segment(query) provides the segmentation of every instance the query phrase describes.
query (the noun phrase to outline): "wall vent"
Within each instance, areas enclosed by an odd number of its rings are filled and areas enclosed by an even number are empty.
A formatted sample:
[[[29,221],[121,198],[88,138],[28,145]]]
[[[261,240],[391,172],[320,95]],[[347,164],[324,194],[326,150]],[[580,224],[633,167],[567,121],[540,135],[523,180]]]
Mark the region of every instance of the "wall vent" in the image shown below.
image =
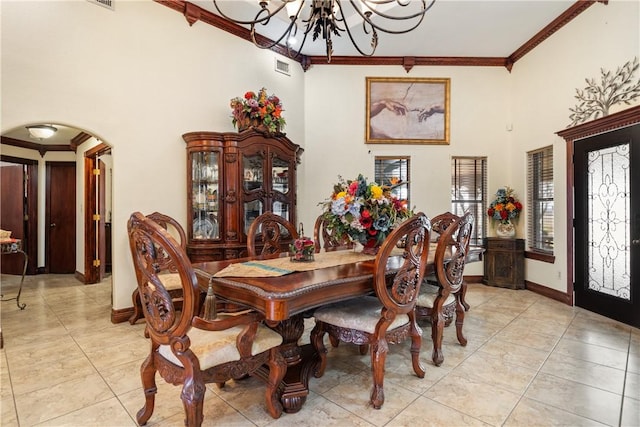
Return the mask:
[[[102,6],[109,9],[113,11],[115,10],[115,0],[87,0],[88,2]]]
[[[290,64],[287,62],[280,60],[277,58],[275,58],[275,71],[279,72],[288,76],[290,76]]]

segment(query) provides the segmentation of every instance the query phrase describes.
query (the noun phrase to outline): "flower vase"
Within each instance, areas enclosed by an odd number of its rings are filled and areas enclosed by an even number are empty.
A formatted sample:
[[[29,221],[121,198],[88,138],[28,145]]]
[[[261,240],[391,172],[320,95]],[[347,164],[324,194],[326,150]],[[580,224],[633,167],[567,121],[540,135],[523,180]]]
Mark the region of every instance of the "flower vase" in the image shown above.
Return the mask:
[[[503,238],[514,238],[516,234],[515,226],[511,223],[512,222],[508,220],[504,222],[502,221],[497,224],[496,231],[497,236]]]
[[[376,239],[369,239],[365,244],[362,249],[362,253],[369,255],[377,255],[378,251],[379,251],[380,247]]]

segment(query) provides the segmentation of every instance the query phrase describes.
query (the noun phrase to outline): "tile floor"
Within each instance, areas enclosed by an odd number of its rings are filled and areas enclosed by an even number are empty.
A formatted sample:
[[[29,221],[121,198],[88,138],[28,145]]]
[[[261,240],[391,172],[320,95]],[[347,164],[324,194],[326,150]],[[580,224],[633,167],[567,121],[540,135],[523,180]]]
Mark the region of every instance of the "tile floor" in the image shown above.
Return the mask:
[[[452,426],[473,425],[496,426],[562,425],[569,426],[640,426],[640,330],[577,308],[572,308],[525,290],[516,291],[471,284],[467,296],[472,308],[466,315],[465,330],[469,343],[465,348],[457,345],[454,328],[445,328],[444,364],[437,368],[431,363],[429,330],[425,327],[422,358],[428,372],[423,380],[413,376],[407,344],[390,346],[385,383],[386,402],[380,411],[367,406],[371,379],[368,356],[360,356],[355,346],[343,345],[331,350],[324,378],[310,380],[310,394],[302,410],[273,421],[264,411],[262,382],[252,378],[228,384],[222,391],[211,385],[205,397],[205,425],[228,426]],[[2,302],[1,320],[4,343],[1,353],[1,426],[136,426],[135,413],[144,405],[138,370],[148,351],[143,322],[114,324],[110,323],[110,281],[95,285],[82,285],[69,275],[41,275],[26,277],[22,297],[27,309],[19,311],[14,301]],[[149,426],[181,426],[184,418],[178,388],[160,381],[154,413],[149,422]],[[6,297],[15,294],[20,277],[2,275],[2,290]]]

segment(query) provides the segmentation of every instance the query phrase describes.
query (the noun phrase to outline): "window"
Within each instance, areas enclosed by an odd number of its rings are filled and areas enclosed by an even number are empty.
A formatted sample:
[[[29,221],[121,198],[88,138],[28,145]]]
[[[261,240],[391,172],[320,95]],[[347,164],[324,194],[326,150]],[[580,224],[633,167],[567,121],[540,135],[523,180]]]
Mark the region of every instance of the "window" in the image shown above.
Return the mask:
[[[451,192],[452,213],[461,216],[469,210],[475,217],[473,233],[471,240],[471,244],[476,245],[482,245],[482,239],[486,234],[486,221],[485,208],[487,201],[487,162],[486,157],[453,157],[451,167],[451,177],[452,181]]]
[[[392,193],[400,199],[407,200],[408,207],[411,207],[410,200],[409,175],[410,173],[410,157],[382,157],[375,156],[375,182],[381,185],[392,187]]]
[[[528,228],[527,232],[529,249],[553,254],[554,238],[554,193],[553,170],[553,147],[550,146],[527,153],[527,198]]]

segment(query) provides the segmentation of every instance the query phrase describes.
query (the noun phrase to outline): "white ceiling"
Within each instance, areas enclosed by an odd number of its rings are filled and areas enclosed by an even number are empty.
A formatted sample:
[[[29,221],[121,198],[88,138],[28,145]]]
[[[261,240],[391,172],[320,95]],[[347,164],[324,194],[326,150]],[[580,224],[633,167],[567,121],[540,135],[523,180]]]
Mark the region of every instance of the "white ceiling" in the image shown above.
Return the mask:
[[[538,32],[569,8],[575,1],[569,0],[436,0],[419,27],[410,33],[401,35],[380,33],[376,56],[491,57],[508,57]],[[59,130],[53,137],[43,141],[30,138],[27,129],[22,127],[7,132],[2,136],[43,144],[68,144],[81,130],[54,124]],[[221,5],[228,9],[230,17],[253,17],[259,9],[258,0],[222,0]],[[345,34],[341,37],[333,37],[334,56],[360,56]],[[309,36],[302,54],[313,56],[325,56],[325,45],[320,38],[314,42]],[[282,33],[288,20],[283,11],[284,17],[279,23],[274,20],[267,26],[259,29],[260,33],[274,40],[281,36],[272,29],[277,26]],[[191,1],[206,10],[218,14],[212,0],[196,0]],[[348,0],[342,0],[343,7],[351,15],[355,15]],[[362,47],[367,47],[370,39],[365,37]],[[271,6],[277,4],[281,0],[271,0]],[[386,13],[393,14],[392,9]]]
[[[407,34],[390,34],[379,32],[378,46],[374,56],[508,57],[521,46],[573,4],[573,0],[436,0],[418,28]],[[260,9],[257,0],[218,0],[220,7],[228,16],[238,19],[251,19]],[[283,9],[278,16],[280,22],[272,21],[267,26],[257,25],[257,31],[273,40],[278,40],[289,20]],[[332,36],[334,56],[359,56],[346,34],[340,37]],[[309,35],[302,53],[310,56],[325,55],[325,43],[320,39],[313,41]],[[197,0],[192,2],[204,9],[218,14],[212,0]],[[348,17],[359,18],[348,0],[341,0],[343,9]],[[370,37],[357,37],[363,50],[369,47]],[[386,13],[393,14],[395,10],[403,11],[408,8],[396,5]],[[271,0],[270,8],[280,4],[280,0]],[[359,31],[362,25],[352,25],[353,31]],[[420,0],[411,0],[413,7]]]

